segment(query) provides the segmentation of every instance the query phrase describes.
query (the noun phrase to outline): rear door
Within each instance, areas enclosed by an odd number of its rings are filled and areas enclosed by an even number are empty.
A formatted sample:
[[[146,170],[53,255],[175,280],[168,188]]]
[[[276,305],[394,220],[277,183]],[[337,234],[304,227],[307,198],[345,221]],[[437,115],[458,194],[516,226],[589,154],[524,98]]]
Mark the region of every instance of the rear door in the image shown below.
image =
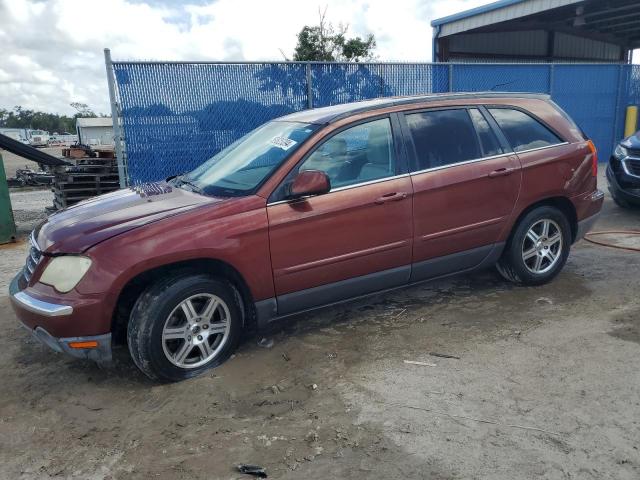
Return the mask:
[[[267,208],[272,265],[278,305],[278,314],[281,315],[408,283],[410,273],[412,248],[411,182],[393,131],[399,131],[396,116],[393,127],[389,116],[347,127],[325,140],[307,155],[289,175],[283,184],[294,178],[298,171],[306,169],[322,170],[329,176],[332,188],[329,193],[308,198],[289,201],[279,199],[279,189],[274,192]]]
[[[409,112],[404,115],[403,127],[409,142],[409,149],[413,154],[410,165],[413,188],[414,234],[412,281],[438,276],[475,267],[500,249],[494,247],[516,203],[521,183],[521,172],[519,160],[496,134],[493,121],[481,107],[433,109],[418,112]]]

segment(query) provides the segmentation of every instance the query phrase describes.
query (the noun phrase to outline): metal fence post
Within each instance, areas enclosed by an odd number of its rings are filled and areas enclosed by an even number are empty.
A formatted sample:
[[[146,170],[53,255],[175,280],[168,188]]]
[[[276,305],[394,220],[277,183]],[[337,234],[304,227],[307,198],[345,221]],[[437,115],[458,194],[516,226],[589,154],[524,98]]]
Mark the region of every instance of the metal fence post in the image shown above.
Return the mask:
[[[451,63],[449,63],[448,67],[448,71],[449,75],[448,76],[448,86],[449,92],[453,92],[453,64]]]
[[[552,62],[549,66],[549,95],[553,97],[554,84],[555,78],[555,66]]]
[[[620,139],[619,130],[620,128],[619,124],[621,115],[623,114],[622,109],[622,101],[623,87],[629,87],[624,84],[627,82],[623,82],[624,78],[624,71],[625,65],[620,63],[619,68],[619,73],[617,95],[616,100],[615,115],[613,135],[611,146],[615,146]],[[612,152],[607,152],[605,159],[610,153]],[[627,92],[628,95],[628,89]]]
[[[120,186],[120,188],[125,188],[128,183],[124,155],[123,144],[124,140],[121,134],[119,119],[120,118],[118,104],[115,91],[115,81],[112,61],[109,48],[105,48],[104,52],[110,102],[113,127],[114,140]]]
[[[307,105],[309,109],[313,108],[313,97],[312,80],[311,63],[307,62],[306,65],[306,72],[307,90],[307,94],[308,98],[307,101]]]

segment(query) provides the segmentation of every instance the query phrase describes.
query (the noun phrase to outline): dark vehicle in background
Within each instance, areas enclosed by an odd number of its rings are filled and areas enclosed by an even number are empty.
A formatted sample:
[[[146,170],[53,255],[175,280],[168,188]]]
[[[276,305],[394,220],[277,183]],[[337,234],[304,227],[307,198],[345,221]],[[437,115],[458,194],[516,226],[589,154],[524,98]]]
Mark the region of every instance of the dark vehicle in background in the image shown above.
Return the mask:
[[[609,190],[615,203],[623,208],[640,207],[640,132],[621,141],[615,149],[609,161],[606,172]]]
[[[551,281],[563,268],[572,245],[592,227],[602,206],[604,194],[597,189],[597,154],[594,145],[546,95],[477,93],[386,98],[298,112],[263,124],[190,173],[160,182],[102,195],[54,214],[33,232],[27,263],[10,286],[11,302],[20,320],[37,338],[59,352],[100,361],[110,359],[112,342],[126,341],[135,364],[151,378],[167,381],[186,379],[224,362],[234,351],[245,329],[323,306],[440,277],[496,265],[504,277],[519,284],[538,285]]]

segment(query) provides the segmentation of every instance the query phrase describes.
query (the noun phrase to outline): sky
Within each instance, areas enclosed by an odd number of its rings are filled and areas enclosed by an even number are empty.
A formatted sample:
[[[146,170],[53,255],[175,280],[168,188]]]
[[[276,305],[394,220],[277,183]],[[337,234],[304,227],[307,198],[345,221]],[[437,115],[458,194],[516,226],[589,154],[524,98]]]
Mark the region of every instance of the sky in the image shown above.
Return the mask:
[[[317,23],[319,6],[327,7],[327,18],[335,24],[349,24],[349,34],[363,36],[373,32],[376,38],[378,59],[388,61],[431,61],[432,41],[431,20],[491,2],[487,0],[193,0],[184,1],[170,0],[0,0],[0,108],[12,108],[16,106],[50,112],[72,114],[71,102],[86,103],[97,112],[110,113],[103,49],[110,48],[113,60],[283,60],[281,50],[290,58],[296,43],[296,35],[304,25]]]

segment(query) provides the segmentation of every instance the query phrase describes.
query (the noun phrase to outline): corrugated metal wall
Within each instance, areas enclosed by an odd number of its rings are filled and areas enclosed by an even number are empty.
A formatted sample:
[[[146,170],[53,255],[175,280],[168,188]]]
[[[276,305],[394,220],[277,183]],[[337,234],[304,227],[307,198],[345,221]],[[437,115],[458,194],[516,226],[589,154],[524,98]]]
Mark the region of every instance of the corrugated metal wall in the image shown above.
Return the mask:
[[[114,145],[114,136],[112,127],[77,127],[80,142],[87,145],[95,144],[102,145]]]
[[[537,31],[498,32],[467,34],[461,34],[453,36],[449,38],[449,47],[450,51],[458,53],[472,53],[480,55],[491,54],[521,56],[546,56],[546,45],[548,38],[548,32],[539,30]]]
[[[459,34],[446,38],[448,45],[448,54],[451,61],[476,61],[480,58],[484,61],[565,62],[619,62],[622,54],[622,49],[619,45],[563,33],[555,33],[539,30],[528,30],[508,32],[494,32]],[[550,43],[554,44],[552,50],[548,50]]]
[[[586,59],[599,59],[603,61],[610,61],[615,62],[620,60],[621,56],[621,47],[617,45],[587,38],[578,37],[573,35],[557,32],[554,37],[554,47],[553,51],[554,57],[561,58]]]

